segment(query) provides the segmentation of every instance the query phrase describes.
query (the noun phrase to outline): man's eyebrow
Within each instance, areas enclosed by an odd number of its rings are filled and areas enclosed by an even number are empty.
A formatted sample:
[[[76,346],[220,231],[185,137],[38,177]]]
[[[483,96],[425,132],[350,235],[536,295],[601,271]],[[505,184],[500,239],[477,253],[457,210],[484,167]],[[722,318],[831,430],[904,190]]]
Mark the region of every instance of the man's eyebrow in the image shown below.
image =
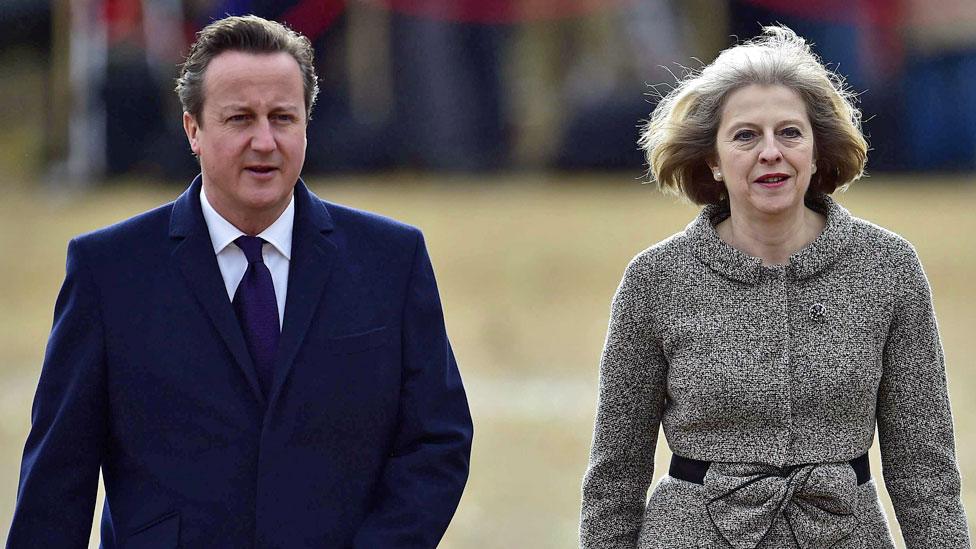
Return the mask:
[[[245,104],[241,103],[228,103],[221,105],[217,105],[217,111],[222,113],[230,111],[248,111],[252,110]]]
[[[235,103],[237,102],[220,105],[216,105],[216,110],[219,112],[236,111],[244,111],[249,112],[253,111],[253,108],[245,103]],[[297,112],[303,109],[303,105],[298,105],[286,103],[279,104],[273,104],[269,109],[269,111],[293,111]]]

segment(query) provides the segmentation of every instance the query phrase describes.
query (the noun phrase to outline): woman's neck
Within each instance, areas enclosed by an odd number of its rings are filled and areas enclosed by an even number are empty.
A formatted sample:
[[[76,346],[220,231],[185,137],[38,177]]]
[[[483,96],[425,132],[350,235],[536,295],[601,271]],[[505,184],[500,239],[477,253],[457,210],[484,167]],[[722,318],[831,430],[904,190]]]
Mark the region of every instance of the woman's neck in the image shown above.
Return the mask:
[[[734,212],[726,219],[716,225],[716,230],[720,238],[731,246],[750,256],[760,258],[764,265],[784,265],[788,263],[790,256],[812,243],[822,232],[826,224],[826,216],[806,207],[802,208],[792,215],[758,218],[749,218],[745,215],[738,215]]]

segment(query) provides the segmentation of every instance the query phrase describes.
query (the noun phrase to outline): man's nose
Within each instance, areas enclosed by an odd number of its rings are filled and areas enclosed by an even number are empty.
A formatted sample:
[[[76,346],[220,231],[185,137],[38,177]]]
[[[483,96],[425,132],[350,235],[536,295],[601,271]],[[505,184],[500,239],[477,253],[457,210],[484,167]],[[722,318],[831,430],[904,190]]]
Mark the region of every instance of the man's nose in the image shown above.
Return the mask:
[[[251,137],[251,148],[256,151],[269,152],[276,149],[276,141],[273,129],[269,120],[265,119],[261,119],[253,126],[253,133]]]

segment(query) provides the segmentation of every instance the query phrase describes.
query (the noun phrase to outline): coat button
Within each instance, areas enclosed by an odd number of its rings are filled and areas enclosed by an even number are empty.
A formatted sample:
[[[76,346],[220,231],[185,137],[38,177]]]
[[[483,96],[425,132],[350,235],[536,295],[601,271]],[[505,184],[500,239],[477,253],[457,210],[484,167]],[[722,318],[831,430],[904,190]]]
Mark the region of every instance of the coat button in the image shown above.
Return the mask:
[[[808,311],[811,320],[819,322],[823,320],[826,311],[826,307],[820,303],[816,303],[811,305]]]

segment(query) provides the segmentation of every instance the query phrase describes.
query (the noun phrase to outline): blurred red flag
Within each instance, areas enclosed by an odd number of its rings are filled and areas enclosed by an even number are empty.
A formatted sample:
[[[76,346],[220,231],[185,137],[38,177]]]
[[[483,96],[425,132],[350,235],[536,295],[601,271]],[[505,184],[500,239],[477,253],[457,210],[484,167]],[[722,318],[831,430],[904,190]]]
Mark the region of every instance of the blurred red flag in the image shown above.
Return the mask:
[[[363,0],[368,3],[412,16],[458,22],[481,23],[513,23],[580,16],[604,10],[616,9],[623,5],[629,4],[634,0]]]
[[[803,2],[798,2],[794,0],[747,0],[748,3],[777,12],[806,19],[838,23],[859,24],[868,24],[884,26],[895,26],[901,23],[901,0],[807,0]]]

